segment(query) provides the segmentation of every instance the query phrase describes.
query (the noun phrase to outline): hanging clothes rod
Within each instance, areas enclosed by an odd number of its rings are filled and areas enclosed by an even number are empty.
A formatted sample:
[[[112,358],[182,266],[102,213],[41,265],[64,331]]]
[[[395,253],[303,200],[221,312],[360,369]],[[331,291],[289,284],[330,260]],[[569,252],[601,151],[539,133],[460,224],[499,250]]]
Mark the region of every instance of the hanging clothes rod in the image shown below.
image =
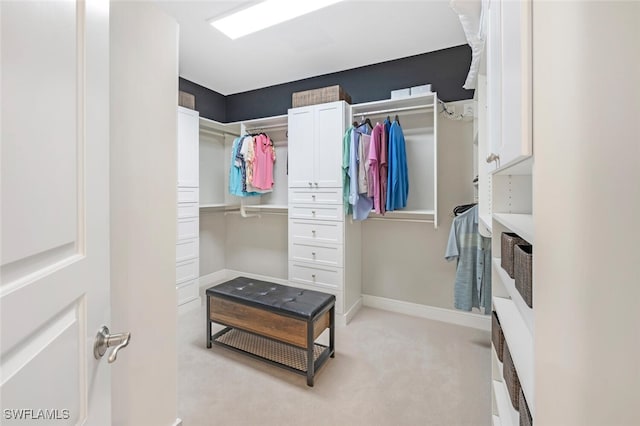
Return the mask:
[[[422,105],[418,106],[414,106],[397,108],[382,110],[374,111],[354,112],[353,115],[354,117],[361,116],[367,116],[394,113],[410,111],[414,111],[419,112],[419,110],[426,110],[433,109],[434,105]]]
[[[246,131],[250,133],[257,130],[274,129],[283,129],[283,130],[288,128],[288,124],[280,124],[278,125],[274,125],[260,126],[253,128],[247,128]]]
[[[434,223],[434,219],[414,219],[396,218],[392,218],[388,217],[384,218],[380,217],[369,217],[363,222],[370,221],[393,221],[397,222],[418,223]]]
[[[237,137],[239,135],[231,133],[222,131],[218,131],[207,129],[200,128],[199,130],[201,133],[210,134],[223,137],[228,135],[229,136]]]

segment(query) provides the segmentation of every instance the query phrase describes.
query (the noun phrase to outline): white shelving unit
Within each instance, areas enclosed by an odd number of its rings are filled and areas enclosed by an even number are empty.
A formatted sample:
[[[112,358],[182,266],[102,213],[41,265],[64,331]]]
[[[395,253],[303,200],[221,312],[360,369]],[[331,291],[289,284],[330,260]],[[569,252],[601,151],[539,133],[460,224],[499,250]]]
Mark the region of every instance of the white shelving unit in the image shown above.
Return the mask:
[[[519,426],[519,413],[513,407],[510,401],[507,389],[504,382],[494,380],[492,386],[495,397],[499,415],[499,423],[503,426]]]
[[[513,303],[514,303],[528,330],[533,336],[534,330],[534,316],[533,309],[528,306],[518,291],[515,287],[515,280],[509,277],[506,271],[501,266],[501,258],[493,258],[493,268],[492,272],[497,274],[502,282],[508,295]]]
[[[356,104],[351,106],[352,121],[360,122],[362,118],[370,118],[372,122],[378,121],[382,122],[388,115],[392,121],[397,114],[405,137],[410,187],[411,189],[406,209],[388,212],[384,216],[374,215],[370,217],[383,220],[385,218],[393,219],[408,218],[418,221],[433,222],[435,229],[438,225],[437,204],[437,139],[438,117],[437,108],[438,102],[437,93]]]
[[[534,227],[533,216],[532,214],[528,214],[494,213],[493,218],[504,226],[517,234],[531,244],[534,245]]]

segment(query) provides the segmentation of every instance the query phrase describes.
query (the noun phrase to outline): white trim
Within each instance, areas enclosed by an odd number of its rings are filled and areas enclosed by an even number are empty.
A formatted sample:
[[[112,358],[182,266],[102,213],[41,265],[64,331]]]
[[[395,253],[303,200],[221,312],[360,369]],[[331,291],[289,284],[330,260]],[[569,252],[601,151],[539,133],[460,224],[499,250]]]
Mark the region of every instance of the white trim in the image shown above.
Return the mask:
[[[182,420],[179,418],[177,418],[173,425],[174,426],[182,426]]]
[[[234,270],[227,269],[226,271],[227,275],[226,279],[230,280],[241,276],[257,280],[265,281],[283,285],[288,286],[292,286],[288,279],[285,279],[262,275],[250,273]]]
[[[198,297],[191,300],[180,305],[178,305],[178,315],[181,315],[187,312],[189,312],[193,310],[199,309],[201,305],[201,297]]]
[[[364,294],[363,297],[363,305],[366,306],[408,315],[420,317],[459,325],[483,330],[490,331],[491,327],[491,316],[457,311],[391,299]]]
[[[203,287],[212,285],[223,281],[227,279],[228,273],[226,269],[221,269],[221,270],[205,275],[201,276],[199,279],[199,287]]]
[[[351,321],[362,307],[363,305],[363,300],[361,296],[348,310],[343,316],[345,321],[344,325],[348,325]]]

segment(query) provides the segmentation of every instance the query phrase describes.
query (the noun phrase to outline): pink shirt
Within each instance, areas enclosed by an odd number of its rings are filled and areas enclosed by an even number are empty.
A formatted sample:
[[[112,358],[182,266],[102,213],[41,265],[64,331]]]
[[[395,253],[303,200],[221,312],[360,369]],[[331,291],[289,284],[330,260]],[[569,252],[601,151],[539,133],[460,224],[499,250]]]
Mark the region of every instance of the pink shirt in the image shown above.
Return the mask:
[[[386,192],[386,141],[384,141],[384,129],[381,124],[377,124],[372,131],[371,138],[368,161],[369,161],[369,193],[373,198],[373,208],[376,213],[381,214],[385,214]],[[384,178],[381,177],[384,168]],[[384,185],[384,197],[383,194],[383,183]],[[384,142],[384,150],[383,147],[383,140]]]
[[[272,189],[274,183],[273,178],[273,167],[275,159],[275,152],[271,141],[268,136],[261,134],[255,137],[255,142],[253,168],[253,177],[252,186],[259,189],[266,190]]]

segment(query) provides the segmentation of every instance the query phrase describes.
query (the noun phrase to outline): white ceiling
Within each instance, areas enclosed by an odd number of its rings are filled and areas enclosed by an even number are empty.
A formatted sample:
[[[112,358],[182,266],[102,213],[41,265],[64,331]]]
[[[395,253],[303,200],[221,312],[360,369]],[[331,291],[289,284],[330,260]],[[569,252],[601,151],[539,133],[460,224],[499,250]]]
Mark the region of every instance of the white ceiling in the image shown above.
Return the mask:
[[[310,14],[232,41],[208,24],[209,20],[254,2],[238,1],[173,1],[155,0],[161,8],[176,19],[180,26],[180,76],[222,94],[227,95],[414,55],[467,43],[457,16],[449,6],[449,0],[377,1],[348,0]]]

